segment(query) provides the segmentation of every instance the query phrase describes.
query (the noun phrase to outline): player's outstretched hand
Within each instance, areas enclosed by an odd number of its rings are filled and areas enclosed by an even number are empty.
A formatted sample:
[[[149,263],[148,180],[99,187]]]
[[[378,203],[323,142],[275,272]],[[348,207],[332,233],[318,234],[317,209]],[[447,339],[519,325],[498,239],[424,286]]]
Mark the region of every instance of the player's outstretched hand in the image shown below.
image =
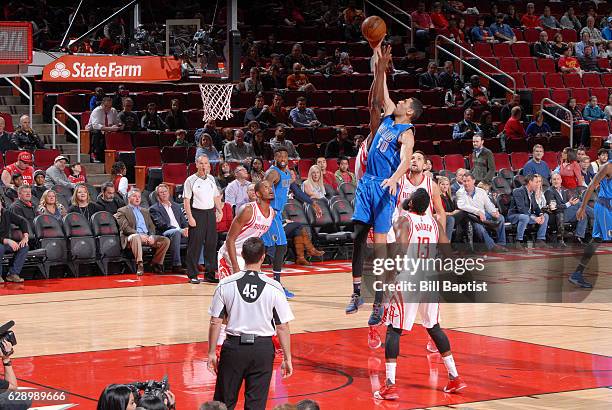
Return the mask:
[[[381,186],[383,189],[388,187],[391,195],[395,195],[397,191],[397,182],[390,178],[391,179],[385,179],[381,184]]]
[[[319,204],[315,202],[313,202],[312,206],[315,212],[315,214],[317,218],[321,218],[322,214],[322,210]]]
[[[584,219],[585,218],[586,210],[585,208],[581,206],[578,210],[576,214],[576,217],[579,221]]]
[[[382,72],[386,71],[388,65],[392,58],[391,51],[391,47],[392,46],[388,45],[383,47],[378,47],[375,51],[377,56],[376,65],[376,69]]]

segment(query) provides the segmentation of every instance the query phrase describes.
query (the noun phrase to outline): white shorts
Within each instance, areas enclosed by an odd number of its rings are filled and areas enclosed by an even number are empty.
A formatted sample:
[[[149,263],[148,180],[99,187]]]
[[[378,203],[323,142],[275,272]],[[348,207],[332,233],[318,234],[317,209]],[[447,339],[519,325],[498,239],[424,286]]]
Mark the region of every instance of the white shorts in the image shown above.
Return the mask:
[[[423,327],[427,328],[431,328],[439,322],[439,303],[404,303],[400,292],[393,294],[391,301],[385,305],[384,321],[385,325],[391,325],[395,328],[400,328],[407,331],[411,331],[418,313],[421,318]]]
[[[226,253],[219,251],[218,254],[218,264],[217,279],[221,280],[226,277],[238,272],[240,270],[244,269],[245,264],[244,260],[241,255],[237,255],[237,260],[240,267],[232,273],[230,258]]]

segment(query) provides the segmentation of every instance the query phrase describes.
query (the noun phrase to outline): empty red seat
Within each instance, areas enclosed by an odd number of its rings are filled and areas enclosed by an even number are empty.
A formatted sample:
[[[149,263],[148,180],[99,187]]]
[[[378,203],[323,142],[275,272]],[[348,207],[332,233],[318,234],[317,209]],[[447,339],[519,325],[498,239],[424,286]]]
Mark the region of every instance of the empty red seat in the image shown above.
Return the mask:
[[[164,182],[178,185],[182,185],[185,181],[187,177],[187,166],[184,162],[182,163],[164,163],[162,166],[162,177]]]
[[[345,90],[338,90],[331,93],[331,106],[348,107],[355,107],[355,102],[353,96],[353,92]]]
[[[54,164],[54,159],[61,154],[60,149],[38,149],[34,151],[34,163],[37,168],[47,168]]]
[[[590,72],[588,73],[584,73],[582,77],[582,83],[584,87],[590,87],[594,88],[602,86],[601,82],[600,75],[599,73],[594,73]]]
[[[132,143],[134,147],[159,147],[159,142],[157,134],[148,132],[140,132],[133,134]]]
[[[495,168],[498,170],[503,169],[501,168],[511,169],[511,166],[510,159],[507,153],[494,153]]]
[[[566,87],[571,88],[579,88],[583,87],[583,84],[581,78],[578,74],[563,74],[564,84],[565,82]]]
[[[555,61],[552,59],[541,58],[537,60],[537,65],[540,72],[551,73],[555,73],[556,71]]]
[[[482,63],[479,63],[479,67],[483,72],[488,74],[493,73],[497,73],[497,72],[494,68],[494,67],[498,67],[500,63],[499,61],[500,59],[496,57],[485,57],[484,60],[490,64],[490,65]]]
[[[159,147],[162,148],[166,146],[173,146],[174,142],[176,141],[176,137],[175,133],[171,132],[163,132],[158,135],[158,139]]]
[[[125,151],[133,151],[134,147],[132,146],[131,135],[126,132],[110,132],[105,135],[106,150]]]
[[[560,73],[547,73],[545,77],[546,86],[550,88],[565,88],[564,82],[562,77]]]
[[[530,57],[531,55],[529,47],[530,46],[526,43],[522,42],[519,42],[512,44],[511,48],[512,48],[513,55],[516,57]]]
[[[525,83],[528,89],[529,88],[545,88],[543,74],[538,72],[526,72],[525,77]],[[525,72],[525,70],[521,69],[522,72]]]
[[[332,113],[333,111],[329,109],[325,109],[319,108],[314,110],[318,120],[323,124],[328,125],[330,125],[334,124],[332,117]],[[354,125],[352,124],[348,124],[348,123],[344,125]]]
[[[399,89],[410,89],[417,88],[418,84],[416,78],[416,76],[412,75],[397,75],[394,77],[395,83],[395,87]]]
[[[461,148],[461,144],[457,141],[449,139],[444,140],[440,140],[438,146],[440,154],[444,155],[444,156],[457,154],[464,155]]]
[[[595,96],[598,98],[598,102],[602,103],[606,103],[608,99],[608,90],[607,88],[603,88],[599,87],[601,88],[593,88],[589,91],[591,96]]]
[[[561,88],[557,88],[559,89],[552,89],[551,92],[551,99],[556,102],[560,104],[565,105],[565,104],[570,97],[570,93],[569,89]]]
[[[336,104],[330,104],[330,95],[328,91],[317,91],[312,93],[307,96],[310,106],[325,107],[329,107],[332,105],[338,105]],[[345,94],[349,91],[344,91],[338,90],[337,93],[340,94]]]
[[[434,124],[431,129],[432,135],[432,139],[435,140],[447,140],[451,138],[452,138],[452,125],[448,124]]]
[[[513,170],[517,170],[523,168],[526,162],[529,161],[529,154],[526,152],[512,152],[511,154],[510,152],[510,157]]]
[[[451,172],[456,172],[457,169],[461,168],[465,168],[465,161],[464,157],[460,154],[453,154],[444,156],[444,169]]]
[[[590,97],[588,90],[581,87],[582,88],[572,88],[571,90],[573,99],[574,98],[575,98],[577,103],[580,104],[586,104],[588,101]]]
[[[188,149],[185,147],[179,147],[167,146],[161,149],[161,161],[164,163],[180,163],[187,164],[187,159]]]
[[[57,103],[70,112],[81,112],[89,108],[88,100],[85,95],[82,94],[65,93],[57,95]]]
[[[510,46],[508,43],[495,43],[497,44],[493,44],[493,54],[498,57],[512,57],[513,55],[511,51]]]
[[[488,43],[478,42],[474,44],[473,53],[481,57],[493,57],[493,53],[491,47],[492,46]]]
[[[357,108],[343,108],[341,109],[336,109],[334,113],[334,122],[330,124],[353,125],[358,123],[357,118]],[[331,123],[326,123],[329,124]]]
[[[432,140],[431,126],[427,124],[415,124],[415,137],[418,141],[427,140]]]
[[[577,32],[573,29],[562,29],[561,32],[562,37],[564,42],[574,42],[578,41],[578,37]]]
[[[362,74],[355,74],[350,77],[351,88],[346,89],[363,90],[368,90],[371,86],[373,78],[371,74],[364,73]],[[335,83],[331,82],[334,84],[333,88],[336,88]]]
[[[533,73],[538,72],[538,69],[536,65],[535,60],[533,57],[519,57],[518,60],[518,66],[520,71],[526,73]]]
[[[313,164],[314,163],[312,159],[300,159],[297,166],[300,177],[301,175],[303,178],[307,177],[310,168]]]
[[[518,72],[509,74],[515,79],[516,83],[516,88],[518,89],[522,89],[526,88],[525,79],[524,73]]]
[[[610,134],[607,120],[595,120],[590,122],[590,135],[593,136],[606,137]]]
[[[137,166],[156,167],[161,167],[162,163],[161,158],[161,153],[159,147],[137,147],[135,150],[135,160]]]
[[[319,149],[316,143],[306,143],[304,144],[297,144],[296,148],[301,158],[315,158],[319,156]]]
[[[540,31],[536,29],[532,28],[528,28],[523,31],[523,35],[526,42],[530,43],[534,43],[539,41],[539,35]]]
[[[509,139],[506,144],[506,148],[507,152],[524,152],[528,151],[528,145],[526,140],[524,139]]]
[[[545,98],[550,98],[550,90],[547,88],[536,88],[532,90],[532,100],[534,105],[538,105],[541,104],[542,99]]]
[[[559,165],[558,160],[557,153],[552,151],[545,151],[544,155],[542,159],[548,166],[551,170],[553,170]]]
[[[517,39],[518,42],[520,42],[524,41],[524,37],[523,32],[520,28],[514,28],[512,29],[514,34]],[[513,45],[522,44],[520,43],[516,43]],[[528,50],[528,54],[526,55],[530,55],[529,49]],[[514,55],[517,56],[517,54]]]
[[[314,142],[319,143],[328,142],[332,140],[336,135],[335,128],[331,127],[322,127],[313,129],[314,137]],[[312,142],[312,138],[308,141],[303,142]]]
[[[5,123],[5,131],[9,132],[13,132],[14,131],[14,127],[11,114],[5,113],[0,113],[0,117],[1,117],[4,119]]]
[[[610,68],[610,62],[608,58],[598,58],[598,67],[603,70],[606,70]]]
[[[439,171],[443,169],[444,169],[444,165],[442,157],[438,155],[431,155],[427,158],[431,161],[432,165],[432,171]]]
[[[501,58],[499,68],[503,71],[507,73],[512,73],[517,72],[519,71],[516,63],[516,59],[511,57],[507,57],[505,58]]]
[[[288,130],[287,135],[290,140],[295,144],[305,143],[312,142],[312,130],[309,128],[293,128]]]

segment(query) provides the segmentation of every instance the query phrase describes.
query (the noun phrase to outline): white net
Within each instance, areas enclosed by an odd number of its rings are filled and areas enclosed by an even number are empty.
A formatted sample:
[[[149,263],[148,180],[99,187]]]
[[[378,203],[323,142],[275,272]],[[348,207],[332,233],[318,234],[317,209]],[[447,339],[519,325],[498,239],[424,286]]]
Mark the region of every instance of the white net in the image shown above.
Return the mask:
[[[204,114],[202,119],[206,121],[210,119],[219,119],[226,120],[232,117],[231,108],[231,99],[233,84],[231,83],[208,83],[199,85],[202,97]]]

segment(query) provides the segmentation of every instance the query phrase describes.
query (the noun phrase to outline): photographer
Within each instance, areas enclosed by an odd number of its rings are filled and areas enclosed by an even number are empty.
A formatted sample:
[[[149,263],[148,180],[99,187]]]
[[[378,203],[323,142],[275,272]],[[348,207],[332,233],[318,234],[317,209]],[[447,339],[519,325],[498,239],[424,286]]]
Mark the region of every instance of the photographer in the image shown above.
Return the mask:
[[[138,407],[147,410],[171,410],[175,409],[175,396],[169,389],[163,393],[163,398],[158,395],[149,394],[145,393],[142,398],[138,401]]]
[[[136,398],[133,390],[131,386],[120,384],[112,384],[107,386],[101,394],[97,406],[97,410],[136,410]]]
[[[0,409],[5,410],[22,410],[29,409],[32,403],[31,400],[21,400],[17,397],[13,397],[14,392],[18,390],[18,382],[11,363],[10,356],[14,353],[13,344],[17,342],[13,334],[8,330],[15,324],[12,321],[0,327],[0,340],[2,340],[0,349],[2,356],[2,361],[4,369],[4,379],[0,381]]]
[[[2,361],[4,369],[4,374],[5,380],[0,380],[0,391],[8,390],[9,391],[16,391],[18,386],[17,379],[14,372],[10,358],[14,351],[10,342],[6,340],[2,340]],[[3,403],[1,398],[0,400],[0,408],[4,408],[2,405]],[[6,393],[5,391],[0,397],[3,397]],[[4,352],[8,352],[5,355]]]

